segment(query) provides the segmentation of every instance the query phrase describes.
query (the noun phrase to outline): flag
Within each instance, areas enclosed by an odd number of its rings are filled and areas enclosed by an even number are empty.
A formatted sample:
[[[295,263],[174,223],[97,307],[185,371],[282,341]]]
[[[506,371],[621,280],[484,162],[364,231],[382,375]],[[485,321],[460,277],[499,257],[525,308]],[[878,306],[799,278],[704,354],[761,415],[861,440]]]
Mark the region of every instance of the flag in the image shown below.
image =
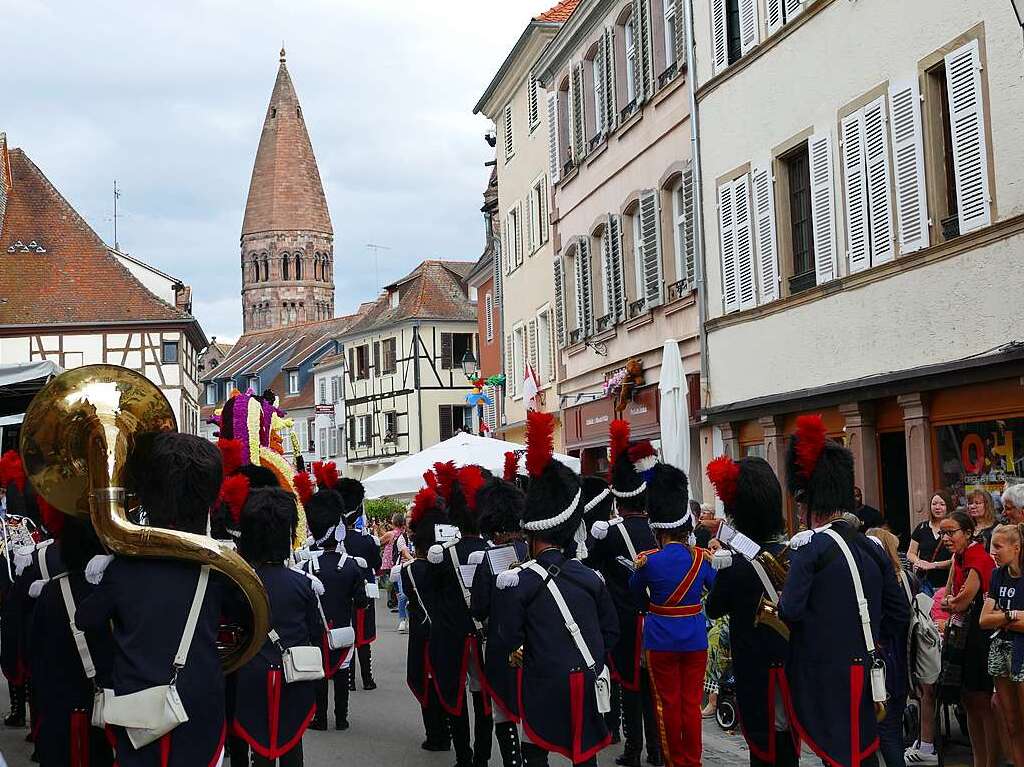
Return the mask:
[[[539,380],[531,365],[527,364],[525,370],[525,376],[522,389],[524,403],[528,409],[534,409],[535,401],[540,389]]]

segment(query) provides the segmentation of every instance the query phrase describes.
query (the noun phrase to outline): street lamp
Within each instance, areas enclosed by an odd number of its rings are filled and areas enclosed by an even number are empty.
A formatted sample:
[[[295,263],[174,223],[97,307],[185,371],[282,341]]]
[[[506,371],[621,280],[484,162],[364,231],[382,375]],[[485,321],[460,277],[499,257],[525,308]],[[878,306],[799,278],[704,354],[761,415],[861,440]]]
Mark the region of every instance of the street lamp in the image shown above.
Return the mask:
[[[476,376],[478,372],[478,362],[473,354],[472,349],[468,349],[464,354],[461,361],[461,367],[464,374],[468,380],[473,380]]]

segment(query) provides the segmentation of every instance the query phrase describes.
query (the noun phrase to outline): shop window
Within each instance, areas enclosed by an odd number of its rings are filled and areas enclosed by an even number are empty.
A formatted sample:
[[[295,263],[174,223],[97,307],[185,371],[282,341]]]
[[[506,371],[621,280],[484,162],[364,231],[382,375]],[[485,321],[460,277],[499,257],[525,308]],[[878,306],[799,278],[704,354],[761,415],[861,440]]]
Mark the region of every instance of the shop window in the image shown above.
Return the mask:
[[[1024,478],[1024,417],[997,420],[973,422],[936,427],[936,442],[941,480],[939,486],[947,488],[953,494],[955,506],[965,505],[967,494],[977,489],[992,493],[1001,492],[1006,482],[1013,484]]]

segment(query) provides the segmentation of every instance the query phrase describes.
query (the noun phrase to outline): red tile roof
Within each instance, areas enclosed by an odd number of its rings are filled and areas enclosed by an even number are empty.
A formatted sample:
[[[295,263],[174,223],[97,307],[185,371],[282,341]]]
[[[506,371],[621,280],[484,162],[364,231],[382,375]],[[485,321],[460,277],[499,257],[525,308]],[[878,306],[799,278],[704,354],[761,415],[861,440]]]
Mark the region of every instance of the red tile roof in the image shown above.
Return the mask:
[[[561,0],[557,4],[535,17],[535,21],[548,22],[563,23],[569,19],[579,2],[579,0]]]
[[[170,305],[149,291],[110,251],[101,239],[20,148],[9,151],[9,188],[0,234],[0,325],[59,325],[83,323],[157,321],[195,322],[191,315]]]

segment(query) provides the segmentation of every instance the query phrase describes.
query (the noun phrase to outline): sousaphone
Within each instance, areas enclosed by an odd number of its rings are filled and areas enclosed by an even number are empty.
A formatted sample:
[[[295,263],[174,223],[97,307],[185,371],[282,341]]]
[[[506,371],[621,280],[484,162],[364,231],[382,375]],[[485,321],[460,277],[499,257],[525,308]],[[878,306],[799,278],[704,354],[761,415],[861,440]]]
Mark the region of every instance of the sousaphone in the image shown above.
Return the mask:
[[[90,519],[102,544],[118,555],[181,559],[209,565],[234,581],[246,596],[252,617],[239,643],[221,650],[221,660],[226,673],[235,670],[254,656],[266,640],[269,624],[269,605],[266,592],[254,569],[227,545],[206,536],[135,524],[127,516],[125,466],[136,439],[141,433],[176,430],[175,414],[163,393],[143,375],[123,367],[101,364],[72,369],[52,379],[33,399],[25,415],[20,438],[20,450],[26,473],[36,491],[61,512]]]

